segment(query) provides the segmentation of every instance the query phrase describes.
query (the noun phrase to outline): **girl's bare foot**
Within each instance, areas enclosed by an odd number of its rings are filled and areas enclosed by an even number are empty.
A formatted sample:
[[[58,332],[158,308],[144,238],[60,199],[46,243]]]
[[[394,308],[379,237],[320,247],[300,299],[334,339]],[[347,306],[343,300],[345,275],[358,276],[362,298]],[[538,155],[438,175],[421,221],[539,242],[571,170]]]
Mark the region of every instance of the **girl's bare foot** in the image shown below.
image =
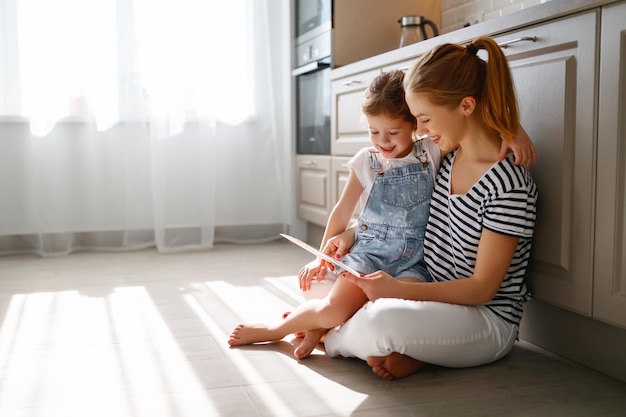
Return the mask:
[[[297,338],[304,338],[306,333],[307,332],[297,332],[293,335]],[[287,318],[291,313],[292,312],[284,312],[282,316],[283,319]]]
[[[309,357],[311,353],[322,339],[326,332],[326,329],[319,329],[317,330],[307,331],[302,342],[300,344],[294,351],[294,357],[300,360]]]
[[[392,380],[406,377],[425,367],[427,364],[403,354],[392,352],[391,354],[382,357],[376,356],[367,357],[367,363],[372,369],[372,371],[384,379],[388,380]]]
[[[269,329],[267,325],[247,325],[239,324],[233,331],[229,337],[228,342],[229,346],[237,346],[246,345],[259,342],[265,342],[279,340],[282,338]]]

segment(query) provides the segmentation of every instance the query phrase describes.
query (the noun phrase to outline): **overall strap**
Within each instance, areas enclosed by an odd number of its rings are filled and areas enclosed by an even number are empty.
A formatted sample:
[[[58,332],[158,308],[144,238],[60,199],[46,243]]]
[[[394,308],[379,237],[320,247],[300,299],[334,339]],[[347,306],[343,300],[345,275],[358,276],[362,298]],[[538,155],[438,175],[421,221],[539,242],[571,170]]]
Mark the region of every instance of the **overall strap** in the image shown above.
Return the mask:
[[[381,174],[383,171],[382,165],[380,161],[377,156],[378,152],[374,149],[373,148],[369,150],[369,154],[368,156],[369,158],[370,168],[379,174]]]

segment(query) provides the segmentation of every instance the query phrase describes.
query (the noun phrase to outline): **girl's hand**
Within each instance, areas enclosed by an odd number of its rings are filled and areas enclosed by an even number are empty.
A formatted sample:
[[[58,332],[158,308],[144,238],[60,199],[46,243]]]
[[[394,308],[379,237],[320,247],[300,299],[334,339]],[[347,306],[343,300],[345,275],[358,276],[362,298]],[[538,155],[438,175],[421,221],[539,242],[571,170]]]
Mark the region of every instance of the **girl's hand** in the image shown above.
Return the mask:
[[[313,279],[316,279],[318,282],[323,280],[326,273],[328,269],[328,263],[322,260],[317,259],[310,262],[301,268],[298,274],[299,286],[301,291],[309,291],[311,287],[311,283]]]
[[[509,150],[513,151],[515,159],[514,160],[515,165],[519,165],[523,166],[528,170],[530,167],[531,163],[536,163],[536,151],[535,147],[527,133],[520,124],[520,129],[513,142],[508,142],[503,140],[500,153],[500,160],[504,159]]]
[[[403,298],[402,293],[401,281],[382,271],[378,271],[371,274],[360,277],[357,277],[349,273],[345,272],[339,275],[359,286],[370,301],[374,301],[380,298]]]
[[[329,239],[324,247],[322,252],[338,260],[342,258],[346,254],[350,252],[350,249],[354,241],[354,230],[350,228],[343,232]]]

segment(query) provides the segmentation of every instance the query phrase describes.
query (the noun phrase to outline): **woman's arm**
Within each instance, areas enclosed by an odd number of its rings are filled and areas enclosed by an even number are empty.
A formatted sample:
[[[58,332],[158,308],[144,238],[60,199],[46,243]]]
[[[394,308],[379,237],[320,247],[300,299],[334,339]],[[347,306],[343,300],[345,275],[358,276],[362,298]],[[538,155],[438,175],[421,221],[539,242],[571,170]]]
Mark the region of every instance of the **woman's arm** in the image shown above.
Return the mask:
[[[435,301],[453,304],[470,305],[478,305],[486,303],[494,297],[503,280],[512,261],[518,241],[518,238],[496,233],[483,228],[474,274],[468,278],[454,279],[449,281],[424,283],[424,282],[398,280],[381,271],[360,278],[346,274],[342,275],[353,282],[361,288],[371,301],[380,298],[398,298],[422,301]]]

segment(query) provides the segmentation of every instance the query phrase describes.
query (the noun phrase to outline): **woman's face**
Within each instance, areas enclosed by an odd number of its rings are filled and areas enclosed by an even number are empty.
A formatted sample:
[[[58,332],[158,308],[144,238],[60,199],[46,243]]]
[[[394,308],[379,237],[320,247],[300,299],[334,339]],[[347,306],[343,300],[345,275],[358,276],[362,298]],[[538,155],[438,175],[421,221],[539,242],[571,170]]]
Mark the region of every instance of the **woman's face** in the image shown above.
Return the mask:
[[[411,112],[417,119],[417,132],[418,136],[428,135],[441,149],[442,153],[446,153],[456,148],[463,137],[465,133],[466,124],[466,117],[459,106],[455,110],[448,107],[433,104],[430,100],[428,94],[422,93],[406,92],[405,97],[409,108]]]
[[[388,159],[399,158],[406,156],[412,151],[413,147],[412,132],[414,128],[414,124],[402,118],[393,118],[386,114],[378,115],[366,115],[369,129],[369,136],[372,144],[380,153],[384,157]]]

